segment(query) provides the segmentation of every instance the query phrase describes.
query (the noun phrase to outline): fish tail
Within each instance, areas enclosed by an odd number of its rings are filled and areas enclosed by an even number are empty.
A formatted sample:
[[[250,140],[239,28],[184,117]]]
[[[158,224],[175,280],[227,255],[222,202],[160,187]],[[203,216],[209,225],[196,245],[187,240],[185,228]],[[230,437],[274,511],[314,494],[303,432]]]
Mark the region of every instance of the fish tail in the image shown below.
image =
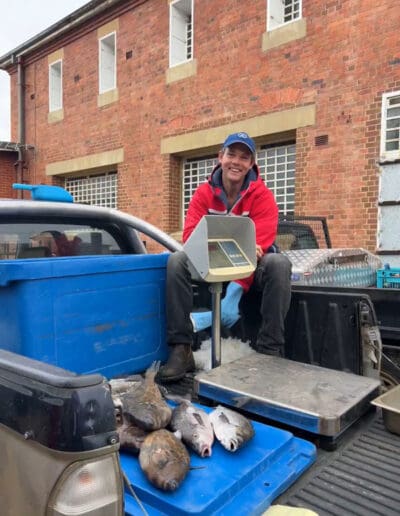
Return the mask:
[[[154,379],[158,372],[160,367],[161,362],[159,361],[153,361],[153,362],[146,371],[145,375],[146,379]]]

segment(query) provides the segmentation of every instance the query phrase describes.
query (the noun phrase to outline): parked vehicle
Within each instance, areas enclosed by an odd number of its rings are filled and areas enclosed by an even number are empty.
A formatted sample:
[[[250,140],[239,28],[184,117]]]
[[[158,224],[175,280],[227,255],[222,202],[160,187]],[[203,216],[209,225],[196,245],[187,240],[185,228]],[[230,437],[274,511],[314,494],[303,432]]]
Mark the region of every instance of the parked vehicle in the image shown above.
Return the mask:
[[[260,514],[273,502],[312,508],[321,514],[381,514],[387,516],[398,514],[400,462],[396,451],[400,437],[385,430],[379,412],[366,409],[369,402],[356,414],[347,415],[351,424],[333,438],[246,411],[246,405],[236,408],[253,419],[260,445],[235,456],[217,447],[211,461],[194,457],[186,486],[172,494],[158,492],[146,484],[135,457],[120,451],[113,403],[106,379],[142,372],[155,360],[166,359],[164,302],[165,272],[168,253],[182,248],[179,243],[147,222],[115,210],[71,203],[44,201],[0,200],[0,324],[2,340],[0,352],[0,447],[4,451],[0,473],[0,496],[3,516],[93,515],[97,516],[155,514]],[[399,296],[396,289],[293,287],[293,300],[287,323],[288,358],[334,371],[373,376],[373,360],[364,360],[367,347],[371,351],[371,335],[383,340],[383,350],[390,360],[383,368],[384,382],[392,387],[399,379],[397,357],[398,327],[394,317]],[[321,246],[321,238],[308,222],[291,220],[280,224],[280,234],[297,246]],[[258,311],[247,308],[232,335],[251,340],[258,321],[252,317]],[[171,387],[171,391],[195,394],[192,374]],[[197,400],[207,409],[222,401],[199,393]],[[354,456],[350,451],[366,440],[369,448]],[[307,308],[308,320],[298,316],[299,306]],[[330,307],[326,321],[321,319],[326,306]],[[159,252],[147,251],[158,246]]]

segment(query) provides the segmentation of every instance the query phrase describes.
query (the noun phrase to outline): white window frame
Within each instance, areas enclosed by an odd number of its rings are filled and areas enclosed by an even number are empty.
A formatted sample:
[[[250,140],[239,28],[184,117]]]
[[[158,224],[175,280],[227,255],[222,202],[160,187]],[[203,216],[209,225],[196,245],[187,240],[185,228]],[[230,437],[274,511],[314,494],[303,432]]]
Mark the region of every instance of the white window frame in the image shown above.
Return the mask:
[[[173,0],[169,6],[170,11],[169,22],[169,66],[173,67],[193,60],[194,56],[194,0]],[[187,21],[190,17],[190,22]]]
[[[302,17],[302,0],[286,0],[286,1],[291,3],[293,9],[295,8],[295,4],[299,4],[298,7],[298,16],[293,16],[290,20],[284,21],[285,11],[285,0],[271,0],[267,0],[267,31],[271,31],[275,29],[294,22],[300,20]]]
[[[99,62],[99,93],[101,94],[116,89],[117,83],[116,57],[117,51],[117,38],[116,31],[113,31],[99,38],[98,56]],[[110,47],[105,40],[108,40],[113,37],[113,52],[110,52],[110,56],[107,53]]]
[[[81,203],[118,209],[118,176],[116,171],[112,172],[82,176],[66,177],[64,185],[65,189],[69,191],[74,198],[74,202]]]
[[[49,77],[49,112],[52,112],[60,110],[63,108],[63,64],[62,59],[59,59],[49,64],[49,69],[48,73]]]
[[[398,144],[398,149],[392,150],[386,150],[387,136],[387,131],[394,130],[400,131],[400,127],[394,128],[388,128],[387,109],[388,111],[390,100],[395,97],[399,97],[399,102],[396,106],[400,107],[400,91],[394,91],[396,92],[384,93],[382,96],[381,121],[381,127],[380,150],[380,157],[381,161],[391,161],[400,159],[400,137]],[[399,118],[400,121],[400,115]]]
[[[257,151],[257,161],[260,171],[260,175],[269,189],[273,192],[280,214],[286,215],[295,213],[295,197],[296,157],[296,143],[293,141],[263,146]]]

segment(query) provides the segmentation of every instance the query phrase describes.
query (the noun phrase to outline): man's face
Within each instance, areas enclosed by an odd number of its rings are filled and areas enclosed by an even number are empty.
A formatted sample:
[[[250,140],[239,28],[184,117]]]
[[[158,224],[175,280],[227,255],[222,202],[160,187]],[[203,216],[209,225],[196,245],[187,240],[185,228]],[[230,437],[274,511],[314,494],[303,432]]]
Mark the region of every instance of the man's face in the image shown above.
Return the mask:
[[[219,161],[221,165],[223,176],[223,178],[235,183],[242,183],[244,178],[254,163],[253,156],[247,146],[241,143],[237,143],[230,146],[219,153]]]

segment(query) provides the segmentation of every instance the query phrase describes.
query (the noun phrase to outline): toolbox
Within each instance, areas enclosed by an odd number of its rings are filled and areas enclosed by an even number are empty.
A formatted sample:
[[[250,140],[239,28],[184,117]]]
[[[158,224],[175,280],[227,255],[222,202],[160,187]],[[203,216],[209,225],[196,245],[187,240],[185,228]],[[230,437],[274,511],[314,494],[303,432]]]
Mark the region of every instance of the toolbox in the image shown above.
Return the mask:
[[[367,251],[361,248],[356,248],[338,249],[310,249],[286,251],[282,253],[288,257],[292,264],[292,284],[306,286],[332,286],[365,287],[374,286],[376,283],[376,270],[382,267],[382,262],[378,257]]]

